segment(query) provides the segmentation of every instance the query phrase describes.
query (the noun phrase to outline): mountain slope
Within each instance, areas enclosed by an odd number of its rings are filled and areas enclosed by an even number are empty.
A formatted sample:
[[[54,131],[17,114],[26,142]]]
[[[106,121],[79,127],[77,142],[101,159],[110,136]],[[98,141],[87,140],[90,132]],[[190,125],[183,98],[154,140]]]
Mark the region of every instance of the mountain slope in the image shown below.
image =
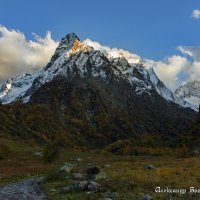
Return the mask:
[[[28,129],[30,134],[35,133],[39,138],[41,134],[54,135],[65,135],[76,143],[88,145],[105,145],[121,139],[137,138],[147,134],[160,136],[166,141],[177,137],[189,127],[196,119],[197,113],[190,109],[182,107],[176,103],[173,95],[158,78],[152,69],[146,69],[141,62],[130,63],[123,57],[107,57],[105,53],[95,49],[81,42],[75,34],[71,33],[62,39],[50,61],[46,66],[31,76],[25,74],[12,80],[12,83],[7,82],[2,86],[1,93],[1,102],[5,104],[19,100],[27,104],[11,105],[1,106],[0,108],[4,110],[4,115],[11,119],[15,116],[15,121],[7,120],[8,125],[5,132],[11,133],[15,132],[11,125],[17,126],[21,129]],[[38,120],[42,120],[42,124],[38,123]],[[31,114],[31,118],[28,114],[28,110]],[[41,111],[37,108],[41,106]],[[20,111],[17,110],[20,105]],[[8,84],[7,88],[4,87]]]

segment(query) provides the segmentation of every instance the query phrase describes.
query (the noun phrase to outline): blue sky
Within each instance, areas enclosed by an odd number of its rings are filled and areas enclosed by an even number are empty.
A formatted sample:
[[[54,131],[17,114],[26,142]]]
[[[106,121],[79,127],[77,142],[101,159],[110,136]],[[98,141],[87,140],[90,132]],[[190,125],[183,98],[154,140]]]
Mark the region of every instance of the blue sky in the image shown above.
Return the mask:
[[[90,38],[101,43],[111,46],[123,48],[137,53],[143,57],[154,59],[160,59],[174,52],[176,47],[180,45],[195,45],[199,44],[200,32],[200,20],[195,20],[190,17],[193,10],[200,7],[200,2],[196,0],[123,0],[95,0],[78,0],[74,1],[68,0],[36,0],[32,1],[22,0],[17,1],[9,0],[1,0],[0,13],[0,24],[13,29],[17,29],[25,33],[26,37],[31,37],[32,32],[44,36],[47,30],[51,31],[54,39],[59,39],[68,32],[72,31],[78,34],[81,39]]]
[[[70,0],[33,0],[35,1],[20,0],[16,1],[12,0],[0,0],[0,24],[10,30],[18,30],[25,35],[27,41],[33,38],[32,33],[35,33],[44,38],[47,31],[51,31],[53,40],[57,41],[69,32],[75,32],[82,40],[88,38],[92,40],[97,41],[104,45],[121,48],[140,55],[143,59],[147,58],[149,63],[155,66],[155,70],[161,79],[172,89],[183,82],[190,80],[198,79],[193,74],[200,75],[200,62],[197,67],[195,59],[199,60],[198,54],[200,53],[200,18],[200,1],[194,0],[100,0],[78,0],[74,1]],[[196,18],[192,17],[192,13],[196,9]],[[0,74],[2,69],[5,68],[0,62]],[[186,68],[186,65],[191,65],[193,70]],[[1,54],[2,45],[0,48],[0,61],[3,54]],[[169,74],[167,78],[165,74]],[[0,45],[4,44],[3,41]]]

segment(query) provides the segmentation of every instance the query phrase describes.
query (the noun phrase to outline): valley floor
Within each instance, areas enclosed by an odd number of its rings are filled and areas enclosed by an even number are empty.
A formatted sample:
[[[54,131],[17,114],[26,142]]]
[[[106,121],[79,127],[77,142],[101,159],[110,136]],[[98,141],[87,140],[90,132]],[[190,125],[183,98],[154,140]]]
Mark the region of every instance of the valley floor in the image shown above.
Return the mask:
[[[44,162],[40,152],[42,151],[41,147],[37,145],[34,141],[24,142],[15,141],[10,139],[0,139],[0,144],[6,144],[9,148],[9,153],[0,160],[0,187],[12,182],[18,182],[37,177],[44,177],[44,181],[41,186],[43,190],[50,200],[62,200],[66,199],[71,200],[96,200],[100,199],[133,200],[142,200],[146,194],[147,199],[151,197],[156,200],[160,199],[173,200],[179,199],[190,200],[200,199],[200,193],[189,193],[190,186],[196,188],[200,187],[200,156],[195,156],[181,157],[176,151],[174,155],[156,156],[125,156],[115,155],[94,151],[81,151],[78,149],[68,150],[70,149],[62,149],[59,157],[55,163],[49,164]],[[181,191],[187,190],[185,194],[173,193],[155,193],[155,187],[174,189],[182,189]],[[87,167],[95,166],[100,169],[100,173],[92,177],[86,173]],[[86,188],[84,184],[88,186]]]

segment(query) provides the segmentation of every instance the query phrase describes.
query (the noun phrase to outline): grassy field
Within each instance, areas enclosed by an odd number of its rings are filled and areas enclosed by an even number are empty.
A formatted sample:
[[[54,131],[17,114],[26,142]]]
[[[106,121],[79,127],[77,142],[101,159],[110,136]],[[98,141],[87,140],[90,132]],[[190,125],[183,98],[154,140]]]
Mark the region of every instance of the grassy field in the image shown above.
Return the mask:
[[[9,149],[9,153],[5,156],[7,157],[0,160],[0,185],[3,185],[9,182],[15,182],[32,177],[45,176],[46,179],[42,186],[50,200],[60,200],[64,199],[73,200],[84,200],[89,199],[94,200],[107,197],[109,193],[114,192],[118,193],[116,199],[125,200],[140,200],[143,196],[148,194],[154,198],[152,199],[164,199],[168,200],[173,199],[182,199],[186,200],[193,199],[200,199],[200,195],[196,194],[192,195],[187,192],[186,194],[182,195],[177,194],[155,193],[155,187],[168,188],[188,189],[192,187],[200,188],[200,156],[195,156],[181,157],[177,151],[175,151],[174,155],[156,156],[126,156],[114,155],[106,153],[91,151],[82,151],[74,149],[62,149],[59,157],[54,164],[50,164],[46,163],[38,156],[33,153],[42,151],[42,147],[38,146],[34,141],[24,142],[15,141],[10,139],[0,139],[0,144],[6,144]],[[61,188],[69,186],[73,183],[73,173],[81,173],[85,176],[85,170],[88,164],[92,164],[99,167],[106,175],[107,178],[96,180],[102,187],[101,191],[93,193],[88,193],[85,191],[71,191],[64,193],[59,191]],[[70,173],[60,174],[59,169],[66,162],[74,164],[74,167]],[[143,168],[147,165],[153,165],[156,169],[148,170]]]

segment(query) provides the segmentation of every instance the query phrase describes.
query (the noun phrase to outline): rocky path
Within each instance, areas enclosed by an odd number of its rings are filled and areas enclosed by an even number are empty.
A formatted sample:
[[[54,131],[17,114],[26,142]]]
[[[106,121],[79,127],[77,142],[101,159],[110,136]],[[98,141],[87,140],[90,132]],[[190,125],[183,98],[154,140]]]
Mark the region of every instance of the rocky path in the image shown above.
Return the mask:
[[[41,191],[40,185],[43,179],[42,178],[38,178],[36,179],[30,179],[19,183],[15,183],[9,184],[3,187],[0,187],[0,200],[47,200],[46,196],[42,190]]]

